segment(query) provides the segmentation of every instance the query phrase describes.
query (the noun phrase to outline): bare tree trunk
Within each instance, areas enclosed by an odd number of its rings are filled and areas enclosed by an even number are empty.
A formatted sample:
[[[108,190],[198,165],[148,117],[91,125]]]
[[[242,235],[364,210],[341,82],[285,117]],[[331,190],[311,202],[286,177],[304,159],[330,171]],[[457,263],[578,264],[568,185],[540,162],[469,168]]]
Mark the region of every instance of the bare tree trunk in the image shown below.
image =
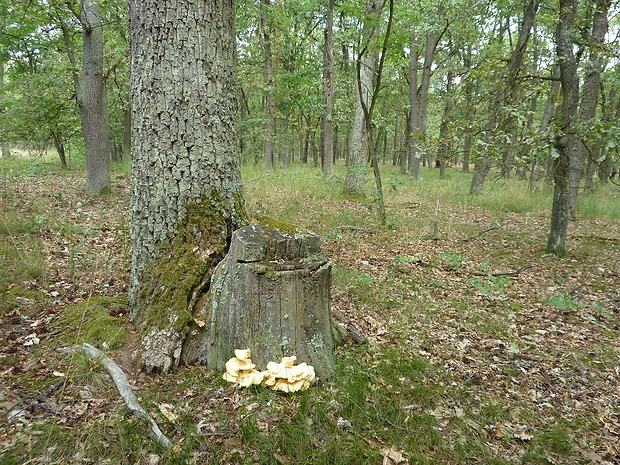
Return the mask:
[[[407,136],[407,162],[410,175],[413,179],[418,180],[420,171],[420,158],[418,152],[418,144],[419,136],[418,132],[419,120],[418,72],[417,69],[418,62],[417,41],[415,29],[415,25],[411,25],[410,51],[409,74],[409,112]]]
[[[1,146],[1,158],[6,159],[11,158],[10,147],[7,141],[2,137],[0,142]],[[3,86],[4,88],[4,76],[5,62],[2,60],[0,60],[0,99],[3,99],[4,93]],[[0,103],[0,113],[5,111],[4,104],[1,100]]]
[[[468,77],[465,83],[465,121],[471,121],[473,113],[473,82],[471,76]],[[463,146],[463,152],[462,171],[465,173],[469,173],[470,156],[472,144],[472,135],[470,130],[465,131]],[[468,45],[464,61],[465,68],[471,71],[471,55],[472,49],[471,45]]]
[[[560,67],[562,92],[563,98],[561,116],[561,132],[556,141],[556,145],[559,155],[554,172],[554,192],[550,230],[546,249],[547,253],[562,254],[566,253],[566,239],[568,224],[572,214],[574,200],[572,184],[577,176],[579,152],[577,146],[578,140],[576,135],[577,113],[579,98],[579,81],[577,60],[573,51],[573,38],[576,31],[575,25],[577,8],[575,0],[560,0],[560,17],[556,31],[556,50]]]
[[[126,160],[131,160],[131,110],[129,102],[124,110],[123,119],[123,130],[122,153],[122,158]]]
[[[64,145],[62,141],[56,132],[53,132],[52,135],[53,142],[60,159],[62,169],[68,169],[68,166],[65,151]]]
[[[334,174],[334,153],[333,130],[333,74],[334,70],[333,59],[333,20],[334,0],[327,0],[327,14],[324,35],[325,39],[324,44],[324,93],[325,111],[322,117],[322,131],[321,135],[322,147],[322,161],[323,175],[325,179],[331,179]]]
[[[376,53],[373,49],[373,45],[376,41],[379,32],[377,26],[382,7],[382,0],[366,0],[366,19],[362,34],[363,46],[359,53],[364,55],[358,61],[357,77],[355,89],[355,112],[350,131],[349,144],[349,163],[346,174],[343,191],[345,195],[362,198],[366,197],[366,190],[364,185],[367,162],[369,155],[368,129],[364,107],[370,107],[374,86]]]
[[[445,175],[445,169],[446,161],[448,160],[450,147],[447,141],[448,125],[450,118],[452,96],[451,95],[454,76],[451,70],[447,72],[446,83],[446,93],[444,97],[445,100],[444,111],[440,125],[439,138],[439,145],[436,159],[440,169],[440,179],[444,179]]]
[[[607,14],[612,0],[596,0],[592,29],[589,42],[590,50],[588,62],[587,60],[579,114],[579,119],[582,124],[590,124],[596,115],[601,76],[604,65],[604,58],[601,52],[608,28]],[[598,161],[597,155],[600,151],[600,144],[598,140],[593,146],[582,140],[578,146],[579,150],[579,160],[575,175],[579,178],[572,184],[572,195],[576,198],[578,194],[579,182],[582,176],[586,174],[586,189],[590,189],[592,185],[592,177],[595,165]],[[584,174],[584,164],[587,160],[587,167]]]
[[[265,91],[265,121],[264,156],[263,166],[267,169],[271,169],[275,167],[275,159],[274,140],[276,135],[275,112],[276,105],[275,100],[275,80],[272,53],[271,50],[271,36],[267,9],[271,4],[271,0],[260,0],[259,6],[260,14],[260,22],[263,56]]]
[[[111,152],[106,91],[103,76],[103,41],[102,24],[99,0],[81,0],[81,19],[83,31],[83,59],[82,82],[78,98],[78,103],[84,139],[86,158],[86,193],[98,195],[109,193],[111,189],[110,168],[110,156]]]
[[[553,79],[551,87],[545,106],[542,117],[541,118],[539,130],[541,134],[545,134],[553,116],[556,101],[559,94],[561,84],[560,81],[560,69],[559,65],[556,65],[552,74]],[[544,164],[546,164],[545,171],[545,181],[547,184],[551,184],[553,177],[553,159],[549,154]],[[533,190],[536,179],[530,179],[530,188]]]

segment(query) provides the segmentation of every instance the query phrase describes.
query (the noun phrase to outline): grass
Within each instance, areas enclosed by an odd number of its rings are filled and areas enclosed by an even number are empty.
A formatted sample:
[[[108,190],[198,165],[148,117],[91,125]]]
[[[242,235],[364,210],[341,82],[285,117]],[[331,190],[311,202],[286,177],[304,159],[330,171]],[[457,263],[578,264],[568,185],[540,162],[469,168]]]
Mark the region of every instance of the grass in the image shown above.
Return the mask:
[[[86,342],[98,346],[103,346],[106,350],[119,348],[125,344],[127,337],[127,328],[126,323],[128,315],[126,300],[122,297],[93,296],[81,302],[66,306],[63,316],[63,325],[65,329],[60,338],[70,344],[82,343]]]

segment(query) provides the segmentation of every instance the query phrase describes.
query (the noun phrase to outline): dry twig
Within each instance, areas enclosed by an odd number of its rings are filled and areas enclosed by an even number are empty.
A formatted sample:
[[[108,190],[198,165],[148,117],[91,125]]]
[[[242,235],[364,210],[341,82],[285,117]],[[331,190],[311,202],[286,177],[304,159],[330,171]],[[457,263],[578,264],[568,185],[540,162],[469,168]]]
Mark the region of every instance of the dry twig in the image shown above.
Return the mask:
[[[106,370],[114,382],[126,405],[131,410],[139,417],[146,421],[150,425],[152,438],[166,449],[170,449],[173,444],[162,432],[156,423],[152,418],[139,403],[135,395],[128,382],[126,375],[119,366],[102,352],[90,344],[85,343],[81,345],[81,351],[90,358],[100,363]]]
[[[500,228],[497,226],[492,226],[490,227],[485,229],[467,238],[460,240],[463,242],[467,242],[488,232]]]

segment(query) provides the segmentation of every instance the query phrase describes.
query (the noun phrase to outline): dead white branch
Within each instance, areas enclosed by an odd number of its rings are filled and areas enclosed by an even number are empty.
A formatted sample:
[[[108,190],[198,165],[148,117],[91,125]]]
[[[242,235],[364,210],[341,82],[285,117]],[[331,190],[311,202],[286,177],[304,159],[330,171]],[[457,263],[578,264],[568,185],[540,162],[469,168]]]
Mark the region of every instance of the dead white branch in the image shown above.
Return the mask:
[[[119,366],[102,352],[90,344],[85,343],[81,345],[81,351],[89,357],[102,365],[106,370],[114,382],[127,407],[139,417],[148,423],[151,429],[151,435],[153,439],[166,449],[170,449],[173,444],[162,432],[156,423],[140,404],[131,387],[128,382],[127,377]]]

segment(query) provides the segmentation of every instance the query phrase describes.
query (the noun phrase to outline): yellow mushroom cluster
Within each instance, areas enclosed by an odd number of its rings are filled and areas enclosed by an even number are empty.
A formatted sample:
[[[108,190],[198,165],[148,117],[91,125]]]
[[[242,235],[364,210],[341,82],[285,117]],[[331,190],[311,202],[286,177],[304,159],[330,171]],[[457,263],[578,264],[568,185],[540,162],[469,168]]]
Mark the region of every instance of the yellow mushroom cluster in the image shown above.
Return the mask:
[[[225,380],[243,387],[247,387],[253,384],[261,384],[273,390],[277,390],[285,392],[293,392],[307,389],[311,383],[315,378],[314,368],[304,363],[295,366],[296,356],[284,357],[280,363],[270,362],[267,365],[267,370],[262,372],[256,370],[255,365],[251,362],[250,357],[251,353],[249,349],[236,349],[235,356],[225,363],[226,371],[223,376]]]
[[[251,351],[248,349],[237,349],[235,352],[235,357],[231,358],[225,365],[226,371],[223,376],[225,380],[243,387],[247,387],[253,384],[260,384],[263,380],[264,374],[255,369],[256,365],[252,363],[250,359]]]

